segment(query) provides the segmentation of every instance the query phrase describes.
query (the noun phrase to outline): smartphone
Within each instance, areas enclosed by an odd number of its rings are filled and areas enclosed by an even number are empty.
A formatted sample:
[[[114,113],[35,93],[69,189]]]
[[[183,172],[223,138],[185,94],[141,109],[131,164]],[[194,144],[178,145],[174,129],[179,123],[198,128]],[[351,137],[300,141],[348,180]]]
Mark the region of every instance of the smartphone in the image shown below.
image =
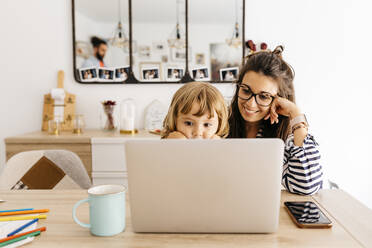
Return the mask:
[[[296,202],[292,202],[286,201],[284,204],[290,216],[297,226],[304,228],[330,228],[333,224],[314,202],[310,201]]]

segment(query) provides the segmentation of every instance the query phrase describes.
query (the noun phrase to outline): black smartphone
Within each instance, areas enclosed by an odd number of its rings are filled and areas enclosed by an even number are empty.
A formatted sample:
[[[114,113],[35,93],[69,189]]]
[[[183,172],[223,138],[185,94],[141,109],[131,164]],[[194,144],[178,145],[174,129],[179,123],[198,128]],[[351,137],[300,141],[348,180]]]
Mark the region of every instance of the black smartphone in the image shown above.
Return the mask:
[[[284,204],[289,214],[296,225],[302,228],[330,228],[333,224],[314,202],[310,201],[296,202],[292,202],[286,201]]]

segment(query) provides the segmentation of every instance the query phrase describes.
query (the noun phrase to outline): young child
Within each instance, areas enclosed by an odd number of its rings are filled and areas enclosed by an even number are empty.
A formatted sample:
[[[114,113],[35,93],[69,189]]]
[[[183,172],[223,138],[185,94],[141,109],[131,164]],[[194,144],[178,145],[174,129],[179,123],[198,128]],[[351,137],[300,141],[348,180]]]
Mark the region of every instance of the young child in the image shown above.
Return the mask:
[[[223,97],[219,91],[215,87],[208,83],[198,82],[192,82],[184,85],[174,94],[168,113],[163,122],[162,138],[189,139],[217,139],[222,137],[226,137],[229,131],[228,122],[228,111]]]

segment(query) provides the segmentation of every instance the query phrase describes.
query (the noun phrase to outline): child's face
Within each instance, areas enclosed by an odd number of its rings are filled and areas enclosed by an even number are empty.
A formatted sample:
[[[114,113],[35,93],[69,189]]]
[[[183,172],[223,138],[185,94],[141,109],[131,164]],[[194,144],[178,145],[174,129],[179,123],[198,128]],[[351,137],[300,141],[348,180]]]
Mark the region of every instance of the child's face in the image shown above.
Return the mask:
[[[182,133],[189,139],[209,139],[213,137],[216,133],[218,128],[218,117],[216,111],[214,111],[214,116],[211,118],[209,118],[209,112],[201,116],[194,116],[199,110],[199,104],[194,103],[190,112],[186,114],[179,113],[177,118],[176,125],[176,130]]]

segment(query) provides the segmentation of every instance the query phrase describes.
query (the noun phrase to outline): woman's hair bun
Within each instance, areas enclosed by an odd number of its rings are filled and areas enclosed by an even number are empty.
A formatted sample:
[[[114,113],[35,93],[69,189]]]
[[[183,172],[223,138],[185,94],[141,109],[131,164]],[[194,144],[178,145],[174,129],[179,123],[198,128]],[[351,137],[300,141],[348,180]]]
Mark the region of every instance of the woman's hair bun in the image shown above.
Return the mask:
[[[282,58],[282,54],[284,50],[284,47],[282,45],[278,45],[273,51],[272,53],[280,57],[281,58]]]

